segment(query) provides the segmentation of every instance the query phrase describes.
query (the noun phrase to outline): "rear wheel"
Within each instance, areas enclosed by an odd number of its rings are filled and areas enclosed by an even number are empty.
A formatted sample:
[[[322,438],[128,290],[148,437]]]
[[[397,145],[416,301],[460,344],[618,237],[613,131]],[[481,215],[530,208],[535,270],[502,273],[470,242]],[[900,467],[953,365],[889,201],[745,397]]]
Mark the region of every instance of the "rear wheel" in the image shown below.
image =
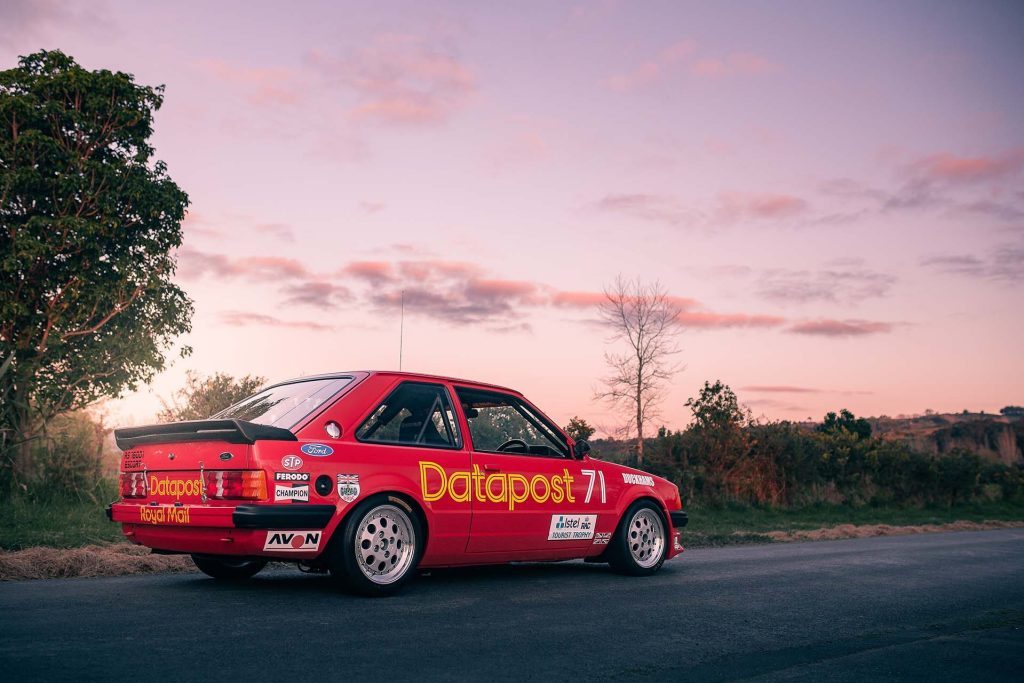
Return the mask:
[[[200,571],[216,579],[227,580],[241,580],[250,578],[266,567],[267,561],[262,560],[196,555],[192,555],[192,560]]]
[[[345,581],[350,589],[359,594],[371,596],[383,596],[395,594],[412,578],[422,552],[422,530],[418,517],[386,495],[378,495],[367,499],[346,518],[340,538],[331,547],[331,572]]]
[[[655,573],[665,561],[668,541],[664,516],[651,502],[639,501],[628,509],[613,538],[606,558],[614,571],[633,576],[645,576]]]

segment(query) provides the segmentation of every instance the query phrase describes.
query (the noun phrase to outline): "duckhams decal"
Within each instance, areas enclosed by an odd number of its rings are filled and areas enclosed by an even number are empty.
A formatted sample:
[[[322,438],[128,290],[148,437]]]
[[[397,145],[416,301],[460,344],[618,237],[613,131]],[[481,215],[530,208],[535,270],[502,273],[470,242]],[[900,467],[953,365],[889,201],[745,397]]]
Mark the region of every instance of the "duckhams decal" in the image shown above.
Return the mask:
[[[281,463],[283,468],[293,471],[300,469],[303,464],[301,457],[294,455],[288,455],[283,457]]]
[[[559,515],[552,515],[547,540],[551,541],[570,540],[588,540],[594,538],[597,515]]]
[[[624,483],[629,484],[633,484],[649,486],[654,486],[654,481],[651,476],[626,473],[622,473]]]
[[[170,525],[175,524],[187,525],[190,523],[189,516],[189,508],[181,506],[167,505],[161,505],[157,506],[142,506],[138,508],[139,512],[139,521],[142,523]]]
[[[318,551],[322,533],[321,531],[268,531],[263,550],[268,551],[292,552],[299,551]]]
[[[565,468],[562,475],[547,476],[540,473],[529,478],[522,474],[497,472],[489,474],[482,473],[478,465],[473,465],[472,471],[455,471],[450,473],[437,463],[422,460],[419,464],[423,499],[427,502],[439,501],[447,495],[453,502],[485,502],[507,504],[509,511],[515,510],[516,505],[531,501],[542,504],[550,501],[557,504],[565,502],[572,503],[576,501],[571,489],[574,479]]]
[[[339,497],[344,501],[349,503],[353,501],[359,496],[360,490],[360,484],[359,475],[355,474],[337,474],[337,488]]]
[[[302,453],[315,457],[325,457],[333,454],[334,452],[332,447],[322,444],[315,443],[313,444],[309,444],[303,445],[300,449]]]

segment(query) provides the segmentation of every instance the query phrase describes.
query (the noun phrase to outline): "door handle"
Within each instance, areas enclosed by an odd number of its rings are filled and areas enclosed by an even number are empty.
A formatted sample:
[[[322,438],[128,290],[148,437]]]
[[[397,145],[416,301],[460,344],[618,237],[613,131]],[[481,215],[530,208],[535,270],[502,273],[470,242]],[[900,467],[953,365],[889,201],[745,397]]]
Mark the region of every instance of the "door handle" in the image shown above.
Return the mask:
[[[482,469],[486,472],[501,472],[500,467],[493,465],[489,464],[485,464]]]

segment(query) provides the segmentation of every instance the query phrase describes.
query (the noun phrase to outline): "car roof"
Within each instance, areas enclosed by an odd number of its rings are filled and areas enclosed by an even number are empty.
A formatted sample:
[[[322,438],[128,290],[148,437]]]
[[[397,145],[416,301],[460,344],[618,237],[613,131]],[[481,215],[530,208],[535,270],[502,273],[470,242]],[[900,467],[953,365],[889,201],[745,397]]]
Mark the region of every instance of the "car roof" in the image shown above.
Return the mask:
[[[364,370],[360,371],[342,371],[298,377],[274,383],[264,388],[269,388],[299,382],[326,379],[349,377],[360,378],[374,375],[387,376],[393,376],[418,380],[449,382],[464,385],[497,390],[517,395],[523,397],[522,393],[516,390],[499,385],[439,375],[435,375],[402,371],[376,370]]]

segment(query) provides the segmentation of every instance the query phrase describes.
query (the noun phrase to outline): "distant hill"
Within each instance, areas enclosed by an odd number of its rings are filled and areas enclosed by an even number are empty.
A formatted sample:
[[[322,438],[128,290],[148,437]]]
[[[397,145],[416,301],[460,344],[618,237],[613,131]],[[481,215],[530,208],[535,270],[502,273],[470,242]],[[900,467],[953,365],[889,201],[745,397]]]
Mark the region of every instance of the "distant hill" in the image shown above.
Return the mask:
[[[915,450],[926,453],[944,454],[956,448],[968,450],[986,458],[1010,465],[1024,463],[1024,417],[965,412],[954,414],[928,414],[920,416],[890,418],[885,416],[868,419],[874,436],[906,443]]]

